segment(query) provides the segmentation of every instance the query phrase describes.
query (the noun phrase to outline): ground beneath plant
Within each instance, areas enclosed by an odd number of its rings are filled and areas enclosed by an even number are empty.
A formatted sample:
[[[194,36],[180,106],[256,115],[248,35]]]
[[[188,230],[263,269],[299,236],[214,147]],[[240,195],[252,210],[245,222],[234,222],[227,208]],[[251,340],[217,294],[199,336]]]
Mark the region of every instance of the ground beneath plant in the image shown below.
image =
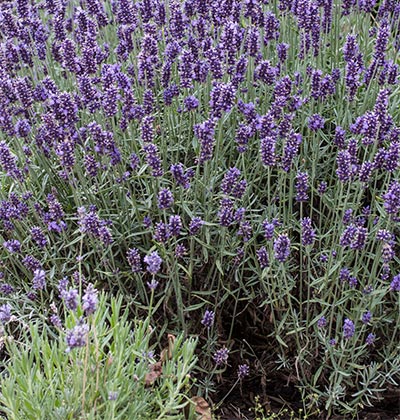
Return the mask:
[[[265,386],[253,379],[249,379],[243,383],[241,387],[237,387],[225,400],[221,408],[216,414],[218,420],[252,420],[256,419],[265,420],[328,420],[327,413],[304,413],[301,398],[294,386],[283,381],[278,381],[269,383]],[[354,419],[361,420],[400,420],[400,387],[388,386],[387,390],[382,396],[382,400],[373,407],[367,408],[360,413]],[[329,420],[347,420],[352,418],[348,416],[332,415]],[[223,390],[218,395],[223,398]]]

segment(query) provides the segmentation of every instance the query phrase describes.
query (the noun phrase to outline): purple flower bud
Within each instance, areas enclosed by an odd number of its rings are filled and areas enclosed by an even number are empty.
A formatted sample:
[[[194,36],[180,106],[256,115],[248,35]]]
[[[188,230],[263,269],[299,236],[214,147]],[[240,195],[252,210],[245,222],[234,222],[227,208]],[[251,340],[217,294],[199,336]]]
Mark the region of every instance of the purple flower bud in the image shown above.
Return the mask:
[[[4,295],[8,295],[14,292],[14,289],[10,284],[6,283],[2,283],[0,286],[0,293],[3,293]]]
[[[231,82],[226,84],[222,83],[214,83],[210,95],[210,99],[209,104],[211,109],[211,113],[213,117],[221,118],[223,112],[229,112],[233,106],[235,98],[236,92],[235,88]]]
[[[200,152],[199,163],[202,164],[206,161],[210,160],[212,157],[215,141],[214,136],[216,120],[210,119],[202,123],[194,126],[194,132],[195,136],[199,139],[200,145]]]
[[[336,126],[335,130],[335,134],[334,141],[335,145],[341,149],[345,149],[346,147],[346,132],[342,127],[338,126]]]
[[[247,242],[251,237],[252,232],[252,228],[250,222],[246,221],[241,221],[240,224],[237,234],[237,235],[242,237],[244,242]]]
[[[280,23],[277,17],[270,11],[265,14],[264,19],[264,41],[265,45],[267,45],[269,41],[278,39],[280,35],[279,28],[280,30]]]
[[[118,397],[119,393],[114,391],[110,391],[108,394],[108,400],[111,401],[116,401]]]
[[[348,150],[343,150],[338,152],[337,159],[337,168],[336,173],[340,181],[344,183],[350,180],[351,177],[353,172],[353,168],[351,160],[351,156]]]
[[[147,282],[147,285],[151,291],[154,291],[157,287],[159,283],[154,277],[151,281],[152,282]]]
[[[88,211],[85,207],[79,207],[77,211],[78,217],[78,224],[82,233],[86,233],[90,236],[99,239],[105,245],[109,245],[112,241],[112,236],[110,231],[108,227],[110,223],[109,221],[101,220],[98,215],[94,206],[90,206]]]
[[[194,175],[194,171],[191,169],[185,171],[184,167],[182,163],[178,163],[178,164],[170,166],[170,170],[177,184],[182,186],[184,189],[188,189],[190,186],[190,180]]]
[[[154,125],[153,127],[154,121],[154,117],[148,115],[143,118],[141,125],[141,137],[144,143],[153,143],[154,139]]]
[[[260,80],[264,83],[268,85],[273,85],[279,73],[279,72],[278,68],[272,66],[270,62],[271,61],[261,61],[256,68],[254,74],[254,79],[256,80]]]
[[[264,232],[265,239],[268,241],[273,239],[275,227],[275,224],[268,221],[268,219],[265,219],[262,224],[262,225]]]
[[[376,239],[383,241],[389,242],[394,240],[394,234],[389,231],[385,229],[379,229],[376,235]]]
[[[193,95],[185,98],[184,101],[185,110],[187,111],[191,111],[197,109],[199,105],[199,103],[198,99],[194,96]]]
[[[284,148],[284,152],[281,163],[282,168],[285,172],[289,172],[294,158],[298,152],[299,147],[302,141],[302,137],[300,134],[292,133],[289,136],[289,138],[286,143]]]
[[[134,153],[133,152],[130,156],[129,163],[130,168],[134,171],[138,168],[140,164],[140,160],[138,156]]]
[[[160,158],[159,155],[157,146],[151,143],[144,145],[143,149],[146,155],[146,160],[147,164],[151,167],[152,171],[152,176],[157,177],[159,177],[163,175],[162,163]]]
[[[218,216],[221,226],[229,227],[232,224],[234,220],[234,213],[233,204],[232,200],[228,199],[229,198],[225,198],[221,200],[219,209]]]
[[[395,252],[391,244],[386,242],[385,242],[382,247],[382,261],[386,264],[388,264],[395,256]]]
[[[350,287],[353,288],[357,287],[358,283],[358,281],[356,277],[354,276],[350,276],[348,280],[349,284]]]
[[[327,182],[323,181],[321,181],[318,186],[318,193],[321,195],[325,194],[325,193],[327,189]]]
[[[232,167],[227,171],[221,184],[221,190],[224,194],[233,196],[237,198],[241,198],[247,186],[247,182],[244,180],[239,182],[239,178],[241,173],[236,167]]]
[[[150,216],[145,216],[143,219],[143,224],[146,229],[149,229],[150,228],[152,224],[152,220]]]
[[[60,329],[62,329],[62,322],[59,316],[55,314],[54,314],[50,316],[49,319],[51,323],[51,324]]]

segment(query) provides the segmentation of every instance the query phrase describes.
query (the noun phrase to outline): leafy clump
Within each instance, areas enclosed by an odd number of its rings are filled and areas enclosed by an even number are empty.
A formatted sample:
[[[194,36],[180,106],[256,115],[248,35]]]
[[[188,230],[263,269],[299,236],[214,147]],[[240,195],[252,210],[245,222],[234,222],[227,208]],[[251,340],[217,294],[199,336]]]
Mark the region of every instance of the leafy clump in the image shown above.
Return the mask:
[[[132,322],[128,320],[129,310],[122,310],[122,299],[111,299],[111,305],[107,304],[107,297],[104,293],[100,298],[98,310],[86,319],[77,319],[73,311],[68,314],[65,321],[66,330],[48,331],[42,329],[40,324],[32,324],[20,339],[14,341],[12,336],[5,337],[10,361],[0,383],[1,389],[0,398],[2,410],[8,419],[72,419],[79,418],[102,419],[106,418],[165,419],[183,419],[185,406],[193,414],[196,405],[190,403],[191,377],[196,360],[194,354],[196,339],[184,340],[182,336],[176,337],[168,349],[168,355],[160,361],[153,349],[152,341],[155,332],[151,330],[150,319]]]

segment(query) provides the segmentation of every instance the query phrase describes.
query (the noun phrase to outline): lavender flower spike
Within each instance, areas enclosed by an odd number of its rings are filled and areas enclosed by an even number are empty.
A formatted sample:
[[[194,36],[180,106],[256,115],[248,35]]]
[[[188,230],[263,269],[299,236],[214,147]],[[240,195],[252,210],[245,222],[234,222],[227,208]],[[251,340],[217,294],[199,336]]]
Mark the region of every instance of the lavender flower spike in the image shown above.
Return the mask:
[[[157,251],[155,251],[151,253],[151,254],[144,257],[144,261],[147,265],[147,270],[152,274],[157,274],[157,273],[160,269],[162,262],[162,260]]]
[[[87,338],[89,330],[89,325],[82,323],[80,323],[70,330],[67,331],[66,336],[66,340],[67,346],[66,353],[70,352],[73,348],[84,347],[87,342]]]
[[[208,328],[211,328],[214,323],[215,315],[216,314],[212,311],[206,310],[202,319],[201,323]]]
[[[290,247],[291,243],[289,237],[285,234],[280,234],[274,243],[274,246],[275,258],[280,262],[284,263],[289,256],[290,254]]]
[[[355,327],[354,323],[350,319],[346,318],[343,325],[343,335],[345,339],[349,339],[353,337],[355,332]]]
[[[94,287],[92,284],[89,284],[82,298],[82,308],[85,312],[86,315],[93,314],[96,310],[98,302],[98,292]]]

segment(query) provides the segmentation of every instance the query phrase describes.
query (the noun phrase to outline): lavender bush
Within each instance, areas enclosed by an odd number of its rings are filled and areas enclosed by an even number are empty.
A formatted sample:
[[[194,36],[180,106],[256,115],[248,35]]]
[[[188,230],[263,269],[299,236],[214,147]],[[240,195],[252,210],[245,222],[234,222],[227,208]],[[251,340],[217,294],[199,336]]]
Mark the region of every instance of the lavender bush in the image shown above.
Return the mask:
[[[184,406],[194,416],[195,404],[191,404],[187,394],[191,386],[190,372],[193,368],[196,360],[194,355],[195,339],[184,340],[182,336],[174,337],[173,345],[169,347],[169,356],[161,361],[154,351],[151,342],[150,316],[139,322],[130,322],[128,310],[122,310],[122,298],[112,299],[109,305],[106,301],[106,295],[101,295],[94,312],[78,319],[79,311],[67,311],[65,322],[67,329],[57,326],[58,340],[51,337],[37,325],[31,323],[25,331],[23,343],[13,342],[11,336],[5,336],[9,352],[19,355],[9,361],[8,370],[9,374],[1,379],[0,406],[9,419],[43,419],[47,418],[70,419],[81,417],[97,419],[104,418],[124,419],[122,418],[182,419]],[[81,308],[84,312],[87,300],[83,295]]]
[[[271,384],[282,372],[300,392],[306,409],[354,415],[379,401],[389,386],[399,386],[399,284],[400,156],[399,95],[400,6],[394,1],[307,0],[137,1],[5,1],[0,4],[0,125],[1,323],[7,323],[13,302],[27,302],[15,316],[24,320],[30,307],[42,330],[52,333],[64,314],[49,314],[49,306],[64,301],[66,311],[79,306],[77,296],[86,296],[82,304],[83,313],[92,314],[97,299],[94,287],[122,295],[136,317],[154,307],[153,321],[165,330],[199,335],[198,392],[208,397],[218,390],[216,378],[225,372],[225,381],[230,384],[232,371],[245,387],[247,373]],[[87,333],[87,324],[77,324],[69,333],[69,349],[80,344]],[[256,359],[268,375],[251,370]],[[15,326],[12,333],[23,341],[23,328]]]

